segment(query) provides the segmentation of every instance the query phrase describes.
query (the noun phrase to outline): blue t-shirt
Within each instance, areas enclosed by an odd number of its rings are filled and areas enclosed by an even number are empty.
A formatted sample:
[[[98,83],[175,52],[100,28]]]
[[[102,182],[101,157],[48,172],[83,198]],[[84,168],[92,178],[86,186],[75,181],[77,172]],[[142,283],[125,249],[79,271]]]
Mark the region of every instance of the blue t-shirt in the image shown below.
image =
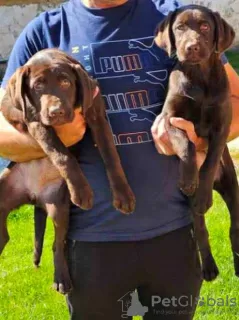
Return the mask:
[[[106,9],[90,9],[84,6],[80,0],[71,0],[57,9],[42,13],[27,26],[18,39],[12,51],[3,84],[4,87],[8,79],[18,67],[22,65],[36,52],[45,48],[58,47],[80,61],[91,75],[98,80],[107,106],[107,115],[117,149],[120,155],[121,161],[129,182],[136,196],[136,209],[133,215],[126,216],[115,210],[112,205],[112,197],[104,166],[97,148],[95,148],[89,130],[81,142],[71,148],[78,156],[81,167],[94,191],[94,208],[89,211],[84,211],[72,205],[69,232],[69,238],[85,241],[125,241],[149,239],[182,227],[191,223],[190,211],[187,198],[178,190],[178,160],[176,156],[166,156],[158,154],[153,143],[150,129],[155,118],[161,111],[165,98],[168,78],[174,62],[169,59],[164,51],[156,47],[153,41],[156,26],[170,10],[174,10],[178,5],[177,1],[137,0],[130,0],[125,4],[118,7]]]

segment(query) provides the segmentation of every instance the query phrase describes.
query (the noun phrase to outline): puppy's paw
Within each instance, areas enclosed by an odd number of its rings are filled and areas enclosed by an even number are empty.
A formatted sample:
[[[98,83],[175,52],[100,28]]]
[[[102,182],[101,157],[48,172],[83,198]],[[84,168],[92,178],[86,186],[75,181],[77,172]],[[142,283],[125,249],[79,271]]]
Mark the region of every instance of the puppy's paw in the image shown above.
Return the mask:
[[[212,256],[208,256],[203,263],[203,277],[205,281],[212,281],[216,279],[219,274],[219,271],[215,261],[213,257]]]
[[[235,274],[238,278],[239,276],[239,253],[235,252],[233,252],[234,260],[234,264]]]
[[[180,189],[183,193],[184,194],[189,197],[189,196],[193,196],[195,193],[198,187],[198,181],[190,182],[179,181],[179,187]]]
[[[202,190],[202,188],[201,188],[196,191],[195,195],[192,200],[192,208],[194,213],[200,215],[204,215],[211,207],[213,203],[212,190],[206,189]]]
[[[126,185],[125,188],[121,189],[123,191],[115,191],[113,195],[113,206],[118,210],[124,214],[128,214],[132,213],[135,209],[136,201],[135,197],[130,187]]]
[[[193,162],[190,167],[190,165],[186,165],[182,163],[180,163],[180,172],[179,187],[182,192],[187,196],[193,196],[198,188],[199,184],[199,177],[198,170],[195,164]]]
[[[78,188],[77,192],[72,192],[71,195],[71,201],[77,206],[83,209],[84,210],[88,210],[92,208],[93,207],[94,197],[93,192],[90,186],[88,185],[83,186],[85,187],[80,186],[82,187]]]
[[[35,268],[39,268],[40,264],[40,261],[41,259],[39,254],[34,252],[34,254],[33,263]]]
[[[69,293],[72,289],[72,283],[68,272],[64,272],[59,276],[56,275],[54,281],[53,285],[53,289],[60,293],[64,295]]]

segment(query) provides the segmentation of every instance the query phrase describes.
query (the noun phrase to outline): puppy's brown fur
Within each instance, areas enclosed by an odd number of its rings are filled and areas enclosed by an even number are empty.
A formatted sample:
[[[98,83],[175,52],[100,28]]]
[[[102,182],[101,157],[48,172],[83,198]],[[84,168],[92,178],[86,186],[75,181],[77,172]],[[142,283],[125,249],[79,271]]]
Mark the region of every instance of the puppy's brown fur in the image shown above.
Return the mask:
[[[54,282],[56,289],[63,293],[69,292],[71,284],[64,255],[64,243],[68,225],[70,197],[73,202],[85,210],[93,206],[93,193],[75,157],[70,153],[57,136],[52,126],[64,124],[73,120],[74,110],[78,105],[82,106],[83,115],[82,119],[90,128],[96,144],[104,161],[113,197],[113,204],[116,209],[126,214],[134,211],[135,203],[135,198],[129,186],[121,165],[119,157],[114,144],[111,131],[105,115],[105,106],[101,95],[97,88],[97,83],[89,77],[83,67],[76,61],[59,50],[53,49],[47,49],[39,52],[30,59],[26,65],[16,71],[9,83],[4,97],[1,104],[2,113],[10,123],[23,130],[28,130],[47,154],[48,158],[14,165],[3,173],[0,180],[0,253],[1,253],[9,239],[6,223],[8,213],[15,208],[28,203],[41,206],[53,220],[55,228],[55,240],[53,248],[54,252],[55,276]],[[40,260],[44,231],[44,225],[45,217],[37,216],[35,221],[40,224],[39,229],[36,225],[36,243],[34,261],[37,266]]]
[[[232,112],[228,79],[220,55],[231,46],[235,36],[234,31],[220,15],[202,6],[190,5],[179,9],[171,13],[158,27],[155,39],[156,44],[167,51],[170,56],[177,57],[177,62],[170,76],[168,92],[161,116],[165,118],[167,130],[174,149],[180,159],[180,175],[179,186],[183,193],[190,197],[195,221],[195,229],[201,253],[204,276],[205,280],[212,280],[217,276],[218,270],[212,255],[208,238],[208,234],[203,216],[212,204],[212,193],[213,187],[221,194],[228,206],[231,216],[231,228],[230,233],[236,273],[239,276],[239,193],[236,175],[226,144],[231,122]],[[206,159],[198,173],[196,162],[196,152],[194,144],[190,142],[185,132],[170,125],[169,117],[181,117],[194,123],[197,135],[208,139],[208,149]]]

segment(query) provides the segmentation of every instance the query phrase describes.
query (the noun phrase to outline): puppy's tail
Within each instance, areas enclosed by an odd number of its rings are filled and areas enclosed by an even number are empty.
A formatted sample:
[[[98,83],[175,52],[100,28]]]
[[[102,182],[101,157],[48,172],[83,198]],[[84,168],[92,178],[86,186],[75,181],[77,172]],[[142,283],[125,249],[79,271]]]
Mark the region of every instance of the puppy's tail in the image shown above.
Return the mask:
[[[34,224],[35,230],[34,249],[34,255],[33,262],[35,266],[35,267],[39,267],[40,262],[42,254],[44,239],[45,232],[46,226],[47,215],[45,211],[41,208],[39,207],[35,207],[34,212]]]

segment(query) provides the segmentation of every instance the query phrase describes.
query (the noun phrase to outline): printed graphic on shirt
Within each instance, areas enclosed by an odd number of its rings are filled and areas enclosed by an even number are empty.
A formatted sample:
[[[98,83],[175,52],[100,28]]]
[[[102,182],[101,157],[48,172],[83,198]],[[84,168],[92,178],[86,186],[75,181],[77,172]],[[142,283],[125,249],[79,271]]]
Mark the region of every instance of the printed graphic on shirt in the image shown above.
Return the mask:
[[[114,139],[116,145],[126,145],[140,143],[146,143],[152,141],[151,133],[150,129],[156,116],[161,110],[166,93],[166,89],[171,62],[165,53],[154,44],[153,37],[147,37],[149,38],[112,41],[101,43],[93,43],[88,46],[84,46],[80,47],[76,46],[72,47],[72,52],[84,65],[87,71],[95,78],[99,81],[102,93],[105,100],[107,111],[107,116],[113,133]]]

